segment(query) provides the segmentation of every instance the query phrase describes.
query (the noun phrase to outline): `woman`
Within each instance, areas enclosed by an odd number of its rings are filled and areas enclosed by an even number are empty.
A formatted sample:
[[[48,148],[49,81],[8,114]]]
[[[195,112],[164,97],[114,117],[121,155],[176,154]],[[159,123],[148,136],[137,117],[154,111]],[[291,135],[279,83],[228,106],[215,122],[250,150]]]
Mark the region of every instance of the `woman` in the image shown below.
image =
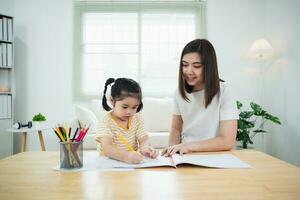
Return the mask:
[[[218,72],[217,61],[215,51],[213,46],[208,40],[202,39],[197,39],[188,43],[182,51],[179,72],[179,87],[174,96],[174,107],[172,125],[169,141],[169,146],[163,150],[162,155],[169,156],[178,153],[183,154],[191,152],[208,151],[216,151],[229,150],[234,147],[236,138],[238,113],[236,106],[235,100],[231,95],[229,89],[219,77]]]

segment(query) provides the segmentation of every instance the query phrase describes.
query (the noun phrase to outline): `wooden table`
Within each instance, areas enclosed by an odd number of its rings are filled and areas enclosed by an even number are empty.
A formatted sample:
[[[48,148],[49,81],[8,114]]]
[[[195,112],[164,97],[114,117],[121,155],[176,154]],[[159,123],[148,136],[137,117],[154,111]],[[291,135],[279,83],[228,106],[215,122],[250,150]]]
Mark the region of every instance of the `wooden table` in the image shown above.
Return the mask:
[[[229,152],[219,152],[222,153],[232,153],[252,166],[252,169],[215,169],[187,166],[182,166],[176,169],[170,167],[146,169],[140,169],[132,171],[91,171],[68,173],[51,170],[59,161],[59,152],[25,152],[0,160],[0,200],[11,199],[52,199],[105,199],[147,199],[151,200],[164,199],[211,199],[215,200],[222,199],[236,199],[240,200],[249,199],[278,199],[282,200],[291,199],[300,199],[300,168],[296,167],[285,162],[260,152],[252,150],[236,150]]]
[[[37,128],[33,127],[31,128],[25,128],[17,129],[11,128],[6,130],[9,132],[16,133],[22,133],[22,139],[21,148],[21,152],[22,152],[26,151],[27,133],[34,132],[38,132],[39,138],[41,149],[43,151],[45,151],[45,145],[43,137],[42,131],[51,129],[51,127],[41,127]]]

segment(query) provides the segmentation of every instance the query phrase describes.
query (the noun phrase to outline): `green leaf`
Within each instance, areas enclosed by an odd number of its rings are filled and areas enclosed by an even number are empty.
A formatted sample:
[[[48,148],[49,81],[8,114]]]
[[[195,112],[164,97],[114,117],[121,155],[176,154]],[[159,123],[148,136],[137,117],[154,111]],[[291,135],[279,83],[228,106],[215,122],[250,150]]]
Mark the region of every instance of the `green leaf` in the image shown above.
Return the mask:
[[[254,130],[253,132],[258,133],[264,133],[268,132],[262,129],[256,129],[258,130]]]
[[[249,143],[252,144],[253,144],[253,142],[250,138],[249,140]]]
[[[263,110],[261,110],[260,115],[260,116],[264,117],[268,115],[267,111]]]
[[[239,129],[238,128],[236,139],[238,141],[242,141],[244,137],[243,136],[243,131]]]
[[[251,118],[249,117],[253,116],[254,113],[251,111],[242,111],[244,112],[240,112],[239,117],[246,119]]]
[[[270,114],[265,110],[263,110],[261,106],[254,102],[251,102],[250,104],[252,111],[245,111],[241,110],[241,109],[243,105],[240,101],[237,101],[237,106],[240,112],[239,114],[238,127],[236,138],[236,140],[242,142],[244,148],[247,148],[247,144],[253,144],[253,141],[250,139],[252,138],[258,133],[263,133],[267,132],[267,131],[263,129],[262,125],[266,123],[265,122],[269,121],[277,124],[281,124],[279,118]],[[257,116],[255,120],[250,119],[254,116],[252,115]],[[256,126],[261,128],[253,130]],[[251,138],[250,133],[254,133]]]
[[[253,128],[255,126],[254,122],[245,120],[243,119],[239,119],[238,122],[238,129],[246,129]]]
[[[253,110],[255,115],[260,116],[263,110],[262,110],[261,106],[253,102],[251,102],[250,105],[252,109]]]
[[[40,113],[36,115],[32,118],[32,121],[46,121],[46,120],[45,116]]]
[[[278,117],[273,116],[270,120],[275,123],[278,124],[282,125],[281,124],[281,123]]]
[[[244,141],[247,143],[253,144],[252,140],[250,138],[249,133],[246,134],[245,132],[244,137]]]
[[[240,101],[236,101],[237,105],[237,108],[240,109],[243,105]]]
[[[274,116],[270,114],[267,114],[264,118],[273,122],[273,123],[280,124],[281,124],[281,123],[278,117]]]

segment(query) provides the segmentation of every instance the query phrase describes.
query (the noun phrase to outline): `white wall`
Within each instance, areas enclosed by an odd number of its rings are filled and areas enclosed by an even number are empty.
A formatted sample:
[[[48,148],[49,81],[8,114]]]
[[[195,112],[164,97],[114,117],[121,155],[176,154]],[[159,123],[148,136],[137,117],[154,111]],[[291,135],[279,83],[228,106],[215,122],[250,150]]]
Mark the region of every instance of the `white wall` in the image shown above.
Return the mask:
[[[263,1],[259,0],[244,1],[236,0],[219,1],[217,0],[207,0],[207,37],[212,42],[215,47],[218,59],[219,73],[221,77],[233,87],[237,94],[237,98],[248,104],[251,100],[258,101],[258,93],[256,92],[257,66],[251,60],[247,58],[248,51],[253,41],[258,38],[264,36],[263,26],[264,28],[264,13],[265,9]]]
[[[14,1],[8,0],[0,0],[0,13],[4,15],[13,16],[14,12]]]
[[[283,125],[281,126],[272,126],[272,132],[271,153],[276,156],[291,163],[300,166],[300,158],[299,154],[300,150],[300,131],[299,127],[300,115],[300,105],[299,107],[300,97],[299,91],[300,85],[300,45],[299,47],[300,41],[300,15],[299,11],[300,5],[300,1],[296,0],[278,0],[276,1],[266,0],[266,29],[267,37],[273,45],[275,52],[275,56],[272,62],[266,70],[265,78],[268,84],[265,89],[266,93],[266,107],[270,110],[278,115],[282,119]]]
[[[300,158],[297,152],[300,152],[300,131],[298,127],[300,110],[299,104],[300,96],[297,92],[300,86],[300,81],[298,77],[300,73],[300,49],[299,45],[300,25],[300,15],[298,11],[300,7],[300,2],[296,0],[280,0],[276,1],[266,0],[267,1],[255,0],[248,1],[232,0],[223,1],[213,0],[207,0],[207,13],[208,37],[215,45],[218,57],[220,73],[221,77],[230,82],[237,93],[239,99],[246,103],[254,101],[262,105],[266,110],[279,117],[283,123],[283,126],[271,125],[268,127],[270,134],[267,135],[267,142],[266,151],[279,158],[300,166]],[[251,60],[247,57],[248,51],[252,43],[257,39],[262,37],[268,39],[273,46],[275,51],[275,55],[271,61],[262,64]],[[260,143],[260,136],[254,140],[256,148],[261,148]],[[263,74],[260,74],[260,67],[263,67]],[[263,81],[259,81],[262,75]]]
[[[72,0],[25,0],[14,0],[15,26],[15,69],[16,91],[15,120],[25,122],[32,119],[32,116],[40,112],[46,115],[48,123],[52,124],[73,116],[72,95],[72,39],[73,32],[72,19],[73,15]],[[52,130],[44,133],[46,149],[58,149],[57,140]],[[39,150],[38,134],[30,134],[28,140],[28,150]],[[20,147],[17,141],[15,147]]]
[[[234,0],[221,1],[215,0],[207,0],[207,37],[212,42],[215,47],[218,60],[218,64],[220,77],[226,81],[233,89],[236,95],[236,98],[243,103],[245,109],[250,108],[249,103],[253,101],[261,104],[260,91],[260,78],[261,78],[259,69],[260,65],[253,60],[249,59],[248,52],[252,43],[258,38],[265,37],[265,33],[264,29],[265,25],[265,1],[257,0],[246,1]],[[254,145],[255,149],[263,150],[260,137],[254,137]]]

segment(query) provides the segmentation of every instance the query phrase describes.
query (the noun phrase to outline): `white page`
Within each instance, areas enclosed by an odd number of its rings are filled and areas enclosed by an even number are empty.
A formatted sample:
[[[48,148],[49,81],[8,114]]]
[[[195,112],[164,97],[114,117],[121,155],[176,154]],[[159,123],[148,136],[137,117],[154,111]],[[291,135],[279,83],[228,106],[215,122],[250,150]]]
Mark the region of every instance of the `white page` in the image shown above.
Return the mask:
[[[99,156],[98,152],[94,151],[96,152],[83,152],[83,166],[82,168],[68,169],[61,169],[59,164],[52,169],[66,172],[72,172],[83,171],[92,170],[111,171],[124,171],[133,170],[132,167],[126,163],[111,159],[110,159],[107,157]]]
[[[171,166],[176,167],[172,165],[172,162],[170,157],[166,157],[162,156],[159,155],[157,158],[153,159],[145,157],[144,158],[142,163],[139,164],[135,164],[129,165],[133,168],[143,168],[152,167],[167,166]]]
[[[84,166],[89,167],[95,166],[97,168],[144,168],[149,167],[168,166],[172,166],[170,159],[162,156],[158,156],[156,159],[146,158],[145,156],[141,164],[128,164],[121,161],[114,160],[107,157],[101,156],[95,155],[97,156],[90,156],[90,155],[84,157]]]
[[[218,168],[251,168],[251,166],[246,163],[235,156],[231,154],[219,154],[199,155],[185,155],[181,156],[177,154],[173,155],[174,162],[176,165],[179,164],[184,164],[182,163],[190,164],[207,167]]]
[[[142,163],[138,164],[127,164],[127,163],[108,158],[109,157],[100,156],[99,157],[98,152],[84,152],[83,155],[83,167],[79,169],[70,170],[68,169],[60,169],[59,165],[53,168],[56,170],[67,171],[82,171],[89,170],[102,169],[100,170],[107,169],[125,169],[144,168],[149,167],[168,166],[172,166],[170,157],[159,156],[155,159],[148,158],[144,157],[144,159]]]
[[[108,158],[109,157],[99,156],[97,151],[94,153],[84,154],[83,157],[83,166],[86,168],[94,169],[105,168],[133,168],[128,164],[123,162]]]

